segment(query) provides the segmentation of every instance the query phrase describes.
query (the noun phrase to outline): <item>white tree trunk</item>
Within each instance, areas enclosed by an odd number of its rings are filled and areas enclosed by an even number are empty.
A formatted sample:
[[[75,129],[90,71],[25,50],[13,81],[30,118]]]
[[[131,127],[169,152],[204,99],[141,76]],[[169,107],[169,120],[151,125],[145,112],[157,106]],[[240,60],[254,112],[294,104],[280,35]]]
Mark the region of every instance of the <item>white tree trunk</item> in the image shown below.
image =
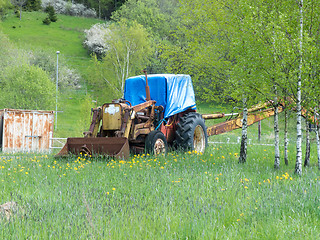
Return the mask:
[[[299,71],[299,75],[297,85],[297,101],[296,105],[297,115],[297,132],[296,151],[296,156],[295,173],[299,175],[303,174],[302,173],[302,146],[301,148],[302,143],[302,139],[301,120],[301,88],[302,68],[302,53],[303,33],[303,0],[300,0],[300,6],[299,4],[300,12],[300,58]]]
[[[280,158],[279,141],[279,129],[278,114],[277,97],[275,97],[275,100],[274,105],[275,103],[274,112],[275,110],[274,119],[274,131],[275,137],[274,141],[275,149],[275,157],[274,168],[276,168],[276,169],[280,167]]]
[[[22,15],[22,5],[20,5],[20,16],[19,20],[21,21]]]
[[[285,125],[284,140],[284,157],[285,165],[288,165],[288,142],[289,144],[288,137],[288,113],[286,109],[285,112]]]
[[[275,136],[274,141],[275,151],[275,155],[274,168],[277,169],[280,167],[280,158],[279,139],[279,130],[278,111],[278,101],[277,94],[278,96],[277,87],[275,83],[275,79],[273,76],[274,87],[273,85],[275,97],[274,98],[274,132]],[[275,38],[273,38],[273,41],[274,49],[276,49],[275,44]],[[276,62],[276,58],[274,53],[274,62]],[[275,35],[274,32],[274,26],[273,29],[273,35]]]
[[[241,145],[240,150],[239,163],[244,163],[246,162],[247,152],[247,114],[248,116],[247,107],[247,100],[245,97],[243,100],[243,111],[242,128],[242,132]]]

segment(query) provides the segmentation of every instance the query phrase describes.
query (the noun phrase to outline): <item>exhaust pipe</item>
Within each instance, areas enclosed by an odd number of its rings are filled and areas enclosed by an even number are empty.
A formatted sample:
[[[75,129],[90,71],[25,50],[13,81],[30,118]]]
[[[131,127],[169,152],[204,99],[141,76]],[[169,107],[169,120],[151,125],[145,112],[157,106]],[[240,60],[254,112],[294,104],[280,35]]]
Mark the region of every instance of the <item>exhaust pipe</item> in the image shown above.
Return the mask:
[[[146,101],[150,101],[151,100],[150,95],[150,89],[148,84],[147,71],[145,70],[142,71],[145,73],[146,83],[146,88],[145,86],[146,94]]]

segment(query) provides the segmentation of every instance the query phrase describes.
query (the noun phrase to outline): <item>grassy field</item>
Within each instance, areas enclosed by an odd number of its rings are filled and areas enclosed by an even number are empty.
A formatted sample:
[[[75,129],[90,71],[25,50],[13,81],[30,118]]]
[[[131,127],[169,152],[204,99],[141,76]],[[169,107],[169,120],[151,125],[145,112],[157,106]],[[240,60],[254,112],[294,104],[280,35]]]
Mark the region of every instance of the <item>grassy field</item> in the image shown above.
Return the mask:
[[[2,155],[0,160],[1,202],[16,201],[20,207],[19,211],[8,221],[2,218],[0,226],[0,239],[160,239],[320,239],[320,203],[319,198],[320,174],[315,165],[315,155],[313,151],[312,166],[304,170],[303,177],[293,176],[294,162],[294,147],[289,150],[290,160],[289,166],[282,165],[278,171],[273,169],[273,152],[262,146],[249,146],[249,155],[247,164],[237,164],[238,146],[232,145],[212,145],[204,155],[189,152],[185,153],[170,153],[165,157],[133,156],[127,161],[114,161],[81,157],[61,160],[45,155],[26,155],[14,156]]]
[[[19,210],[8,221],[4,216],[0,217],[0,239],[320,239],[320,233],[320,174],[316,164],[317,160],[313,134],[311,166],[303,169],[302,177],[294,176],[295,152],[295,121],[293,117],[290,121],[290,131],[289,166],[285,166],[282,159],[280,170],[274,170],[273,165],[274,159],[273,146],[265,145],[257,145],[257,124],[249,127],[248,138],[252,140],[248,148],[248,159],[246,164],[238,164],[239,144],[235,144],[241,133],[241,129],[208,138],[211,143],[205,154],[172,152],[165,156],[156,157],[143,155],[133,156],[127,161],[85,158],[56,159],[51,155],[40,155],[34,154],[16,155],[0,154],[0,204],[10,201],[18,202]],[[90,59],[82,45],[83,36],[82,30],[99,21],[92,19],[76,18],[58,15],[59,21],[48,26],[42,24],[44,13],[23,13],[21,23],[16,17],[11,16],[1,23],[0,29],[14,42],[24,48],[42,48],[54,54],[58,49],[70,65],[85,75]],[[86,88],[78,91],[64,91],[59,100],[58,127],[55,133],[56,137],[76,137],[89,127],[88,118],[91,108],[95,105],[87,94]],[[273,144],[273,118],[262,121],[262,143]],[[232,107],[204,104],[197,104],[200,113],[225,112],[232,112]],[[283,119],[281,114],[280,123],[281,134],[283,134]],[[211,125],[218,121],[211,121],[206,124]],[[225,144],[228,140],[233,144]]]

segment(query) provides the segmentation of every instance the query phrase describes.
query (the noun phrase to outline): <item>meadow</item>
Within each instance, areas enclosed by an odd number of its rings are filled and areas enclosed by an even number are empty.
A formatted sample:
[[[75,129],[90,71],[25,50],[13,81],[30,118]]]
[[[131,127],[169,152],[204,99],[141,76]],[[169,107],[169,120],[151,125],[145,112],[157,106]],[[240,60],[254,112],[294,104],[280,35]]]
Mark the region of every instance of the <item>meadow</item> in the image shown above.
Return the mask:
[[[85,156],[64,159],[56,159],[51,155],[8,155],[2,154],[0,160],[1,202],[16,201],[20,207],[19,212],[9,220],[2,219],[0,226],[0,239],[7,239],[318,239],[320,235],[320,200],[319,196],[320,174],[316,166],[315,150],[312,152],[311,167],[305,168],[301,178],[293,174],[295,153],[293,144],[289,152],[289,166],[285,166],[282,161],[280,170],[274,170],[272,149],[265,146],[249,146],[248,163],[238,164],[238,145],[223,145],[210,145],[205,154],[172,152],[165,156],[133,155],[128,161],[93,158]]]
[[[0,179],[1,185],[0,204],[10,201],[18,202],[19,210],[9,221],[4,217],[0,218],[0,239],[320,239],[320,233],[320,173],[317,167],[317,158],[313,132],[312,139],[311,166],[303,169],[302,177],[294,176],[295,152],[295,120],[291,118],[290,129],[289,165],[285,166],[282,159],[279,171],[273,168],[274,150],[271,145],[257,145],[257,124],[249,127],[248,137],[252,140],[248,148],[248,159],[246,164],[238,164],[239,146],[236,142],[241,133],[241,129],[209,138],[210,144],[204,155],[193,152],[171,152],[165,156],[134,155],[125,161],[82,156],[65,159],[55,159],[53,154],[10,154],[0,153]],[[45,13],[23,13],[21,22],[14,16],[10,16],[2,22],[0,28],[13,42],[26,49],[40,48],[52,53],[55,58],[55,51],[59,50],[70,66],[76,68],[86,80],[87,67],[90,63],[90,57],[82,46],[83,35],[82,30],[99,21],[92,19],[85,19],[58,15],[59,21],[48,26],[42,24]],[[92,106],[86,102],[87,88],[75,91],[64,91],[59,98],[58,128],[55,132],[55,137],[72,137],[81,136],[81,132],[87,130],[89,124],[83,120]],[[273,144],[273,122],[271,118],[262,121],[262,144]],[[213,104],[197,104],[200,113],[225,112],[232,112],[232,107]],[[280,122],[281,144],[283,144],[283,119],[281,114]],[[207,126],[212,124],[219,121],[208,121]],[[233,144],[225,144],[228,140]]]

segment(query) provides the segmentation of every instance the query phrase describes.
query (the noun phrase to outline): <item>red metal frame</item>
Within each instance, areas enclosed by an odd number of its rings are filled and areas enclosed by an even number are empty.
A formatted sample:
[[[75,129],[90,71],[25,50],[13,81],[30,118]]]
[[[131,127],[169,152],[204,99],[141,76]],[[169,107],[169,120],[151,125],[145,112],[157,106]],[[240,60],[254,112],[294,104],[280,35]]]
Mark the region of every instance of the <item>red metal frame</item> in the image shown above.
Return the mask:
[[[160,131],[164,134],[168,143],[172,143],[175,139],[175,133],[177,129],[177,125],[179,122],[181,117],[187,113],[192,112],[196,112],[196,110],[190,109],[187,110],[182,112],[174,115],[170,117],[166,124],[164,121],[163,121],[160,127]]]

